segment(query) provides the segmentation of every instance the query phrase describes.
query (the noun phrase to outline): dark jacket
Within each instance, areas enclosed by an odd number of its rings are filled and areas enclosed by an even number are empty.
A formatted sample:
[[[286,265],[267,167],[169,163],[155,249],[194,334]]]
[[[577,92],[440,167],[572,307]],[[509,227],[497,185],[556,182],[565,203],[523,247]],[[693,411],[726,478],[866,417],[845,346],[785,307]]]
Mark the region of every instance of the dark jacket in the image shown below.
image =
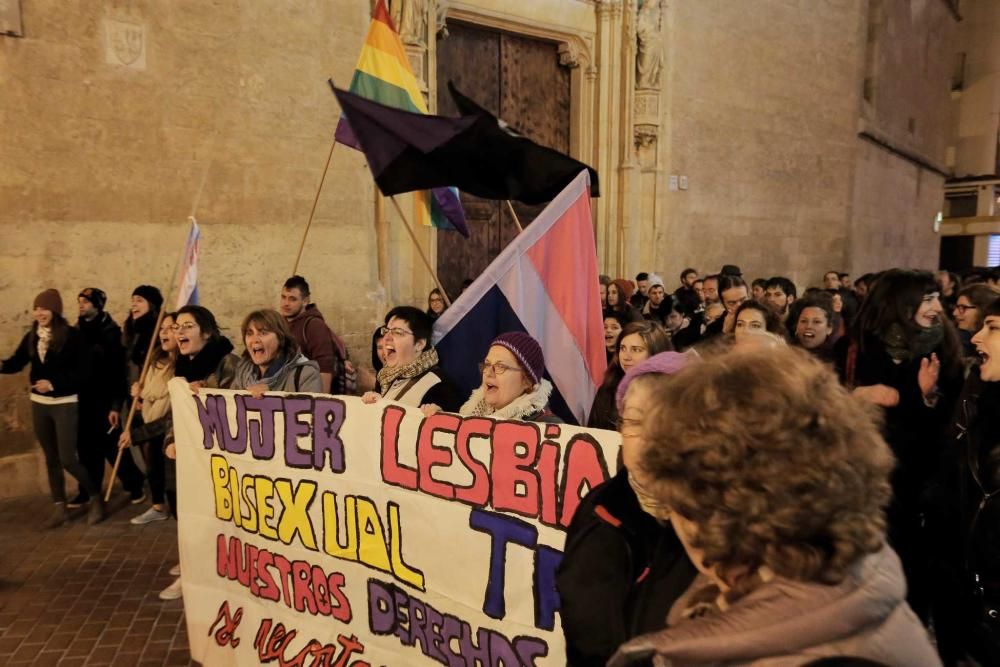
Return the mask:
[[[921,359],[917,358],[898,364],[894,363],[882,342],[875,335],[865,335],[863,344],[852,346],[850,338],[846,337],[837,342],[835,354],[837,370],[845,381],[853,377],[850,387],[884,384],[897,390],[901,399],[896,406],[885,409],[884,436],[898,462],[892,475],[893,499],[890,508],[890,522],[897,511],[911,516],[937,505],[942,472],[940,468],[947,431],[961,387],[961,369],[957,366],[958,374],[949,371],[949,366],[940,347],[935,351],[942,362],[938,385],[941,395],[933,408],[925,404],[917,380]],[[853,373],[849,368],[853,356]]]
[[[292,335],[298,343],[301,351],[309,359],[316,362],[319,366],[320,372],[326,374],[337,374],[337,361],[333,338],[322,314],[314,304],[308,304],[297,316],[288,322]]]
[[[7,374],[17,373],[30,363],[29,381],[31,385],[40,380],[48,380],[53,386],[53,391],[46,394],[39,394],[32,389],[31,393],[52,398],[66,397],[78,394],[80,389],[82,362],[79,335],[75,328],[66,325],[65,338],[59,345],[50,345],[44,362],[40,359],[37,349],[38,338],[34,328],[26,334],[13,355],[2,362],[0,373]]]
[[[583,499],[569,526],[562,560],[557,572],[557,586],[560,596],[560,611],[567,650],[567,664],[575,666],[603,665],[622,643],[633,637],[663,629],[669,609],[693,581],[697,573],[672,528],[659,522],[641,509],[623,467],[615,477],[596,487]]]
[[[83,357],[81,388],[81,398],[85,397],[109,406],[119,407],[121,385],[121,381],[126,375],[126,351],[122,341],[122,331],[107,312],[101,311],[96,317],[89,321],[81,317],[77,324]]]
[[[1000,383],[984,382],[979,378],[978,369],[974,369],[968,378],[956,411],[956,429],[954,469],[956,475],[951,496],[954,522],[957,529],[947,542],[954,546],[954,556],[949,563],[959,575],[953,580],[959,596],[956,601],[961,607],[962,646],[982,664],[1000,664],[1000,617],[992,616],[988,610],[1000,610]]]
[[[586,427],[609,430],[616,430],[619,416],[615,396],[621,377],[613,385],[603,384],[598,388],[588,418]]]

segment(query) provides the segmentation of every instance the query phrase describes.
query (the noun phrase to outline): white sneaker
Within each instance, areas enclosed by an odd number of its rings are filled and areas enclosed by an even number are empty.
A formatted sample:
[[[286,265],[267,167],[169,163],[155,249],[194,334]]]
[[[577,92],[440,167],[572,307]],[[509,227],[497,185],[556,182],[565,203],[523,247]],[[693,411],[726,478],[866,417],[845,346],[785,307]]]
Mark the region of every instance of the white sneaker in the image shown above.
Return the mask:
[[[166,588],[161,591],[158,596],[162,600],[176,600],[182,598],[182,589],[181,578],[177,577],[175,581]]]
[[[151,507],[141,514],[134,517],[129,522],[134,525],[143,525],[158,521],[166,520],[169,516],[169,514],[153,507]]]
[[[169,574],[172,576],[179,577],[180,575],[180,564],[178,563],[169,570]]]

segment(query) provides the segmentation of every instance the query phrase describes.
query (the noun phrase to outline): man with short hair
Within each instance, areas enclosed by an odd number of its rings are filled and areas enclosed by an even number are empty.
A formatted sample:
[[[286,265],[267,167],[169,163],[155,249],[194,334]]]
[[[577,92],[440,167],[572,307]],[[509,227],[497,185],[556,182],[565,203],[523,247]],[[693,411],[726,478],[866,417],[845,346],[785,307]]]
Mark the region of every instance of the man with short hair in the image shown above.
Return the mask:
[[[679,289],[693,289],[693,285],[698,279],[698,273],[696,269],[692,268],[685,268],[680,275],[680,285]]]
[[[753,281],[751,285],[751,295],[754,300],[762,302],[765,301],[767,280],[762,278],[758,278]]]
[[[311,300],[309,284],[302,276],[294,275],[285,281],[281,292],[280,311],[287,321],[292,334],[304,355],[319,365],[324,394],[330,392],[334,375],[337,369],[337,357],[332,332],[326,323],[322,314]]]
[[[121,422],[119,413],[127,379],[125,351],[120,327],[104,309],[108,297],[100,288],[87,287],[78,294],[78,327],[81,352],[81,379],[78,397],[79,414],[77,447],[80,459],[97,488],[102,488],[106,461],[113,465],[118,453],[118,437],[109,432],[109,426],[116,430]],[[123,455],[117,473],[133,504],[142,503],[145,499],[144,485],[145,477],[134,462],[131,451],[125,451]],[[82,487],[77,496],[67,504],[71,507],[83,506],[90,499]]]
[[[793,282],[788,278],[781,276],[775,276],[766,281],[765,290],[765,302],[772,307],[779,316],[782,322],[786,321],[788,316],[790,307],[797,297],[797,289]]]
[[[697,279],[692,286],[692,290],[697,297],[700,304],[698,310],[700,310],[703,308],[704,300],[704,280],[700,279]]]
[[[648,291],[650,284],[649,278],[650,274],[646,272],[641,272],[636,275],[635,280],[637,288],[630,298],[629,303],[634,307],[641,310],[645,305],[648,300]]]
[[[706,307],[720,301],[719,288],[719,275],[711,275],[704,278],[703,283],[703,302]]]
[[[824,273],[823,281],[824,289],[830,290],[831,289],[841,289],[841,284],[839,274],[837,271],[831,270]]]
[[[642,310],[642,314],[645,319],[655,321],[663,325],[670,311],[672,304],[672,299],[668,298],[666,294],[662,278],[655,274],[650,274],[648,278],[649,284],[647,295],[648,299]]]

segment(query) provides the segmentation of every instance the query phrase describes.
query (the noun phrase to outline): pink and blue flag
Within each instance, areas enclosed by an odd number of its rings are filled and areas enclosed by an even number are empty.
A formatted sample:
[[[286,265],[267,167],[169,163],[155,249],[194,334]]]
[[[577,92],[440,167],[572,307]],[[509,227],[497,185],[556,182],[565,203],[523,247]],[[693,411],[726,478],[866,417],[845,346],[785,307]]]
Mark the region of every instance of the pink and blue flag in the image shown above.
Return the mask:
[[[435,323],[433,341],[438,351],[444,372],[463,391],[469,393],[482,382],[476,365],[486,358],[490,342],[501,333],[515,331],[526,332],[540,342],[545,359],[546,373],[555,387],[550,407],[563,418],[584,425],[607,366],[598,282],[597,259],[590,202],[589,172],[583,171],[524,229]]]
[[[199,304],[198,285],[198,260],[200,252],[200,228],[196,220],[192,216],[190,229],[183,254],[177,291],[176,310],[186,305],[195,305]]]

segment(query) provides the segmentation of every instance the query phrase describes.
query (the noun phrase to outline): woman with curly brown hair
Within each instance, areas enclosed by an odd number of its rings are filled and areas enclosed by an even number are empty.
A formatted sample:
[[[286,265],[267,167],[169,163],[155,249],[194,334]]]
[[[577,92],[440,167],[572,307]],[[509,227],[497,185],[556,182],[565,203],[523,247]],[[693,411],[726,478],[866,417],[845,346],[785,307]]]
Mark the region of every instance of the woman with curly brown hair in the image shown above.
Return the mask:
[[[644,425],[646,450],[638,465],[629,469],[634,484],[661,502],[661,518],[669,519],[700,575],[671,609],[664,630],[626,642],[609,664],[621,665],[656,654],[670,664],[696,665],[713,664],[795,665],[830,656],[850,656],[902,667],[941,665],[923,627],[905,601],[906,586],[898,557],[885,542],[884,508],[890,497],[889,473],[894,459],[880,434],[873,408],[841,387],[826,365],[793,348],[736,351],[711,358],[658,382],[657,394],[671,396],[648,412]]]

